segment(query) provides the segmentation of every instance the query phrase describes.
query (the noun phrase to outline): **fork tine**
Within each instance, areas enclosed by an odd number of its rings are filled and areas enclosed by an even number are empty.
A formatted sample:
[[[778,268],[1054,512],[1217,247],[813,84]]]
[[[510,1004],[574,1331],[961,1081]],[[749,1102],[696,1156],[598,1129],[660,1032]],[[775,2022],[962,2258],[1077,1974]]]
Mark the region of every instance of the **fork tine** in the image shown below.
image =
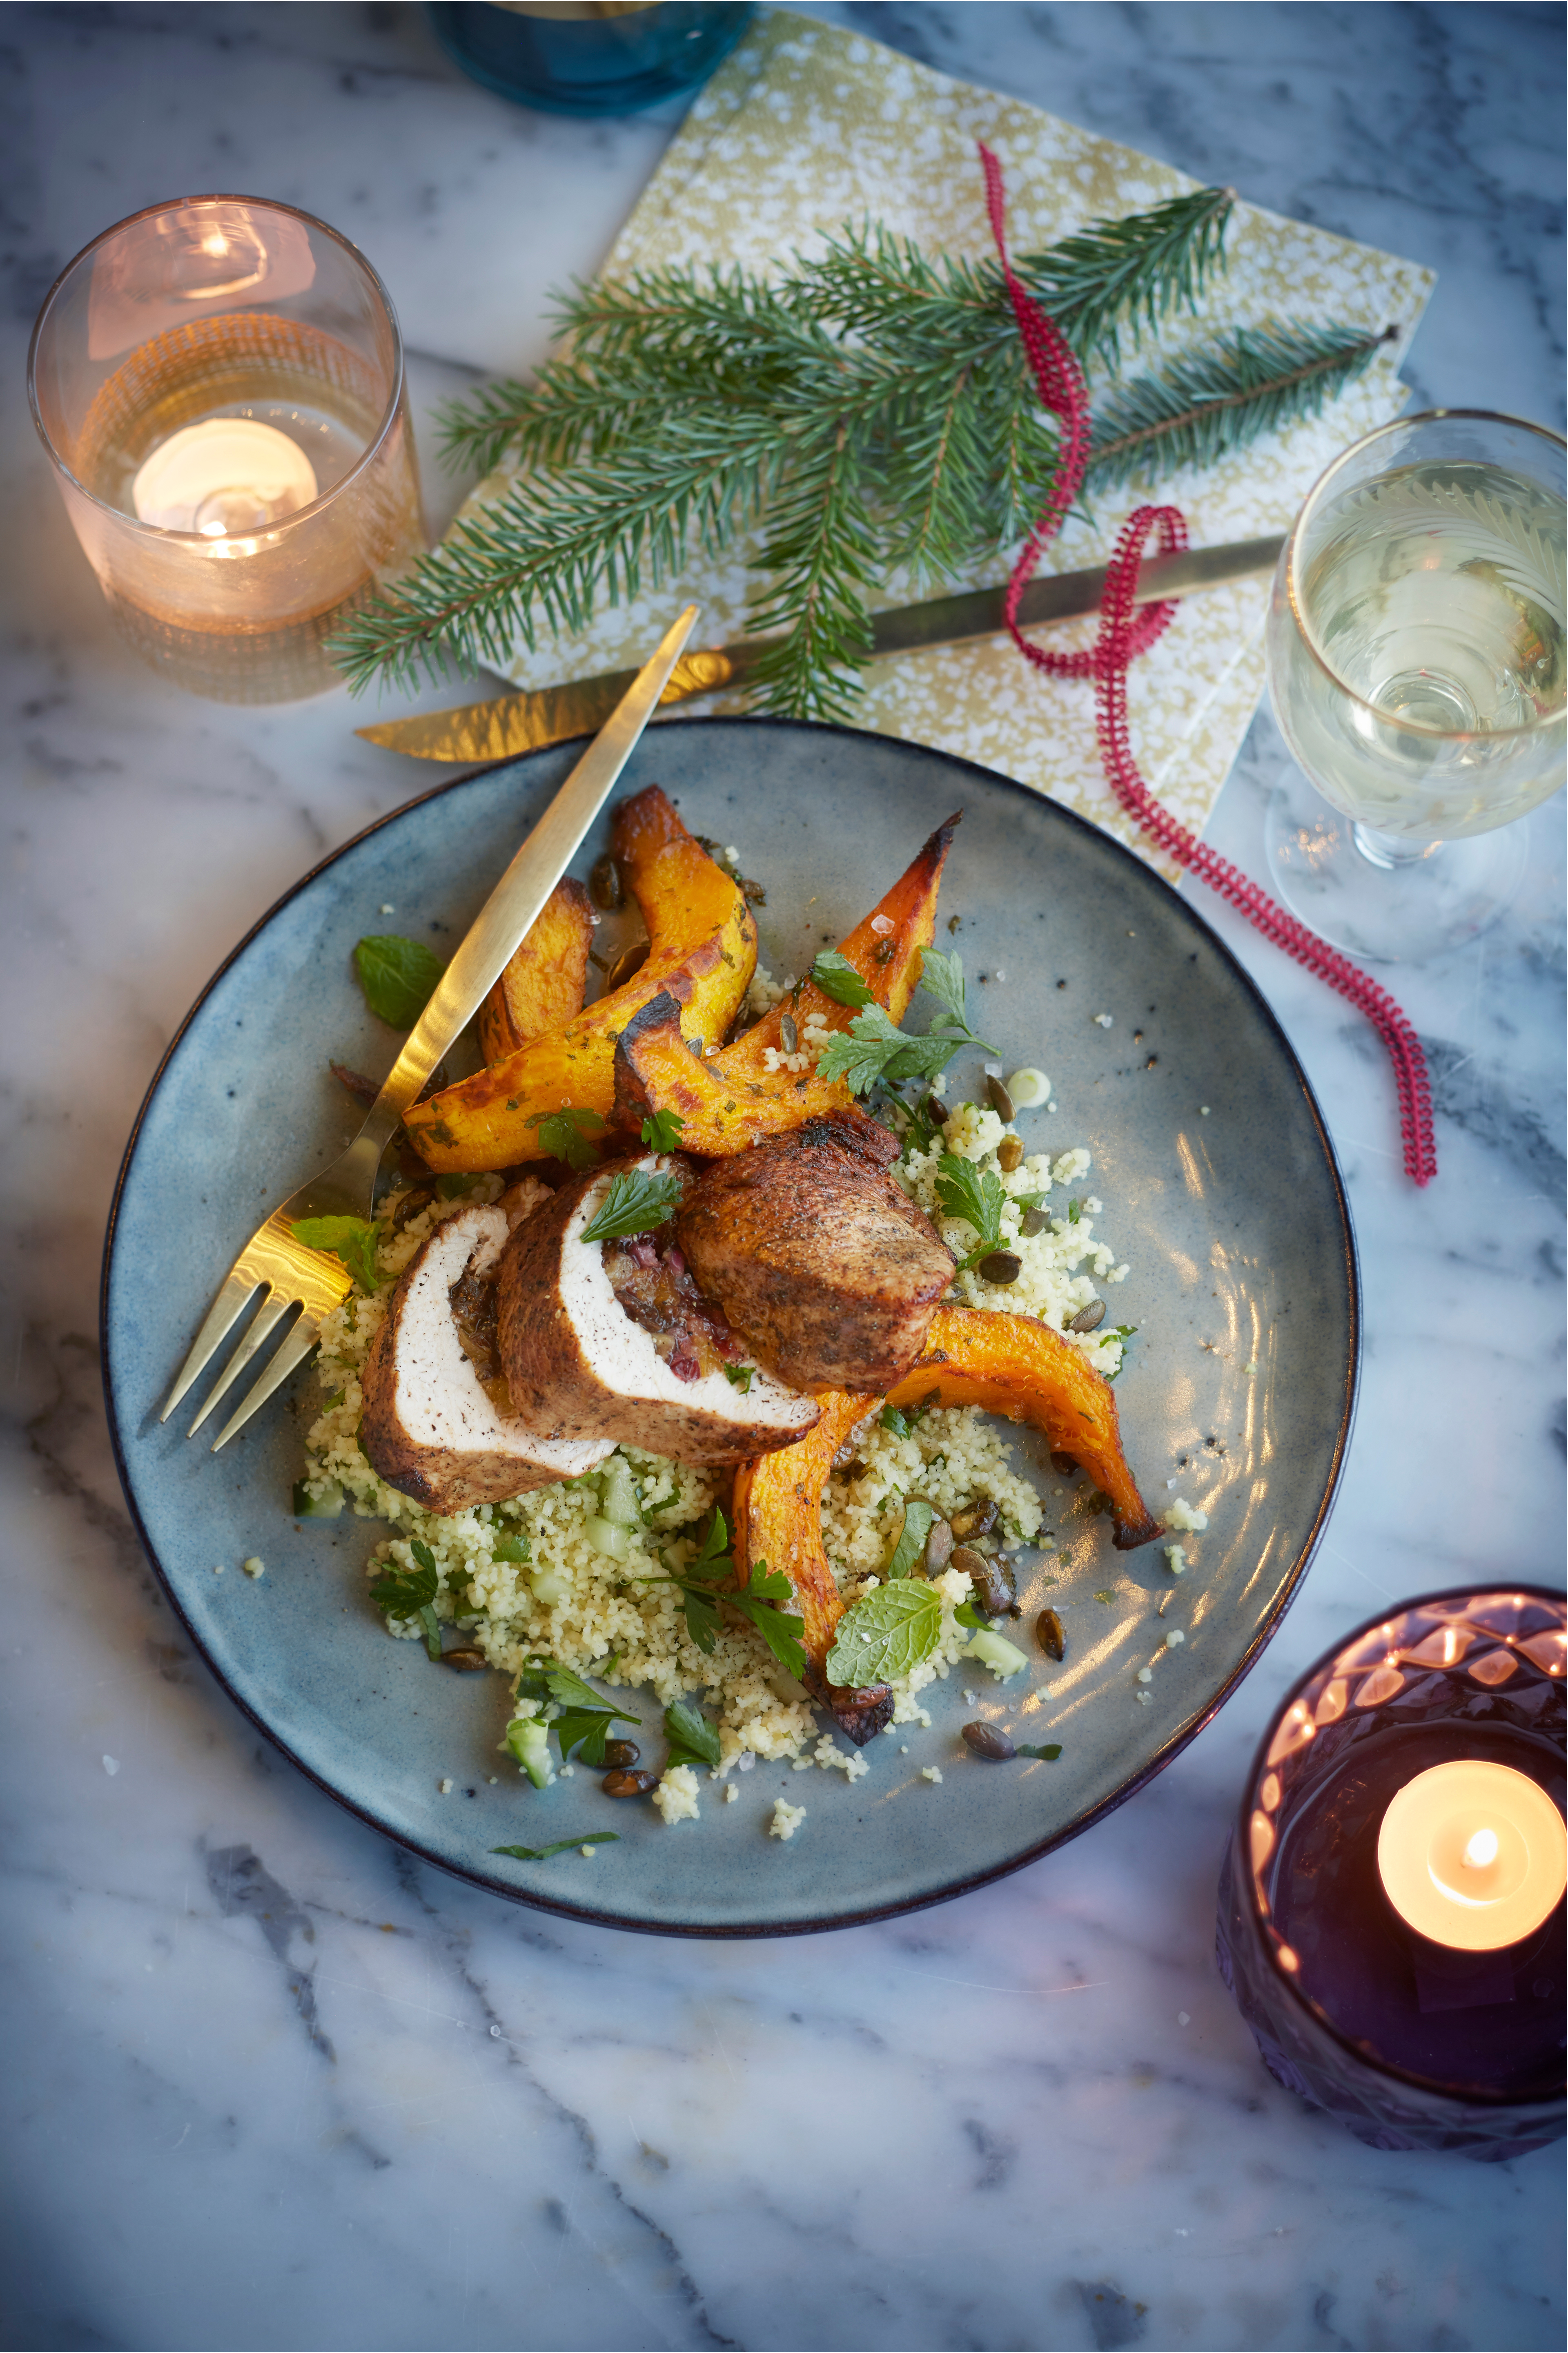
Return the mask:
[[[186,1433],[193,1436],[289,1309],[300,1303],[289,1292],[269,1284],[269,1296],[263,1302],[235,1353]]]
[[[215,1440],[211,1451],[216,1452],[299,1365],[305,1361],[316,1346],[319,1337],[319,1325],[313,1317],[305,1314],[290,1330],[265,1370]]]
[[[237,1267],[227,1275],[178,1374],[159,1420],[165,1423],[204,1370],[257,1291],[263,1286],[260,1276],[241,1273]]]

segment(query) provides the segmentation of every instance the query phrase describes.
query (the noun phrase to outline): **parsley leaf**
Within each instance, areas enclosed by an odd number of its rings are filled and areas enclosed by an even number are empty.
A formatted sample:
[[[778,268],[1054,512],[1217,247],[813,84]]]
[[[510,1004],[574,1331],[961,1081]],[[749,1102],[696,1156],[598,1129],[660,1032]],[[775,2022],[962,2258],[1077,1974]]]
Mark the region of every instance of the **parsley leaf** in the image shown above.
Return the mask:
[[[965,983],[961,955],[955,951],[944,953],[929,947],[922,954],[918,986],[939,999],[957,1027],[967,1029]]]
[[[1073,1224],[1079,1223],[1082,1205],[1081,1200],[1074,1198],[1068,1202],[1067,1213],[1068,1222]]]
[[[1016,1755],[1050,1761],[1056,1761],[1062,1755],[1062,1743],[1050,1743],[1043,1745],[1017,1744]]]
[[[525,1124],[537,1129],[540,1143],[551,1155],[566,1163],[574,1170],[582,1171],[595,1165],[597,1158],[587,1139],[604,1131],[607,1123],[598,1112],[569,1106],[555,1113],[532,1113]]]
[[[900,1580],[909,1577],[921,1558],[935,1516],[932,1506],[921,1497],[909,1499],[905,1505],[902,1529],[884,1573],[888,1581]]]
[[[910,1423],[903,1413],[891,1404],[884,1405],[879,1417],[879,1426],[900,1440],[910,1435]]]
[[[527,1564],[531,1558],[531,1546],[529,1537],[502,1535],[493,1538],[491,1546],[492,1556],[496,1560]]]
[[[956,1622],[974,1630],[981,1631],[988,1630],[990,1621],[977,1613],[970,1603],[964,1602],[956,1607],[953,1613]]]
[[[616,1175],[597,1212],[583,1230],[581,1238],[584,1243],[631,1236],[656,1228],[668,1220],[681,1199],[683,1187],[678,1176],[635,1170]]]
[[[854,1604],[842,1617],[826,1665],[828,1683],[843,1687],[864,1686],[906,1674],[932,1652],[941,1636],[942,1602],[934,1588],[921,1581],[906,1580],[879,1587]]]
[[[303,1246],[338,1256],[363,1290],[373,1293],[380,1288],[381,1280],[376,1265],[376,1251],[383,1233],[383,1223],[350,1216],[332,1216],[289,1221],[294,1239]]]
[[[735,1564],[731,1551],[728,1525],[721,1511],[715,1509],[696,1558],[679,1571],[664,1561],[668,1575],[681,1591],[688,1631],[699,1648],[710,1654],[721,1623],[718,1605],[721,1600],[753,1625],[774,1655],[798,1680],[804,1673],[807,1656],[799,1641],[805,1621],[778,1609],[777,1603],[793,1598],[789,1581],[782,1573],[770,1572],[764,1560],[752,1565],[745,1587],[734,1589]]]
[[[742,1396],[749,1393],[755,1366],[736,1366],[726,1362],[721,1365],[726,1378]]]
[[[353,954],[357,976],[370,1010],[390,1028],[406,1030],[414,1029],[445,972],[445,965],[425,944],[398,935],[373,935],[360,939]]]
[[[580,1849],[585,1845],[597,1845],[609,1842],[618,1842],[621,1834],[597,1831],[589,1833],[586,1838],[572,1838],[559,1841],[540,1848],[532,1848],[521,1845],[503,1845],[491,1848],[490,1852],[527,1862],[537,1862],[564,1852]]]
[[[614,1722],[641,1723],[638,1716],[609,1704],[604,1696],[569,1669],[548,1661],[520,1674],[518,1688],[520,1694],[541,1700],[553,1700],[562,1711],[548,1726],[557,1737],[563,1763],[580,1743],[584,1763],[602,1767],[605,1761],[605,1742]]]
[[[439,1585],[439,1570],[433,1553],[422,1541],[415,1540],[410,1546],[417,1567],[406,1572],[388,1567],[371,1587],[371,1598],[385,1616],[405,1620],[416,1618],[424,1630],[427,1656],[436,1661],[442,1655],[439,1628],[433,1605]]]
[[[959,1262],[960,1273],[976,1263],[997,1247],[1001,1240],[1001,1215],[1007,1198],[998,1176],[956,1155],[944,1152],[940,1160],[936,1192],[939,1204],[944,1214],[965,1220],[978,1236],[978,1246]]]
[[[837,950],[827,950],[818,955],[813,963],[810,977],[823,993],[837,1002],[849,1007],[861,1008],[873,1003],[873,992],[850,961]]]
[[[675,1701],[665,1711],[664,1726],[669,1747],[668,1767],[687,1764],[717,1767],[721,1758],[719,1729],[696,1707],[683,1701]]]
[[[665,1155],[679,1149],[679,1134],[686,1123],[681,1116],[668,1111],[657,1111],[643,1121],[640,1133],[642,1142],[656,1152]]]

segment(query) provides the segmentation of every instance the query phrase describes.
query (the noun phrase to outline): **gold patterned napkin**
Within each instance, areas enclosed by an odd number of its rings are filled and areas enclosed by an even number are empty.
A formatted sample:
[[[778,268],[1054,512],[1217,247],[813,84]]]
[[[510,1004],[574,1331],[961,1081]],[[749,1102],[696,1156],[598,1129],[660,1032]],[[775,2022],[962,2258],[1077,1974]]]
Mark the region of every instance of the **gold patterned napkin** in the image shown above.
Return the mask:
[[[1199,185],[1173,168],[1031,107],[949,79],[856,34],[782,11],[763,16],[699,98],[608,258],[605,272],[717,260],[764,270],[819,247],[842,223],[868,216],[934,250],[983,258],[994,252],[975,142],[984,139],[1005,166],[1011,253],[1034,251],[1099,218],[1144,209]],[[1300,422],[1221,463],[1151,487],[1134,480],[1098,501],[1092,520],[1068,520],[1042,568],[1065,571],[1108,560],[1124,517],[1147,498],[1182,507],[1195,546],[1286,529],[1310,484],[1336,451],[1402,410],[1406,396],[1396,370],[1435,281],[1431,271],[1311,227],[1238,203],[1227,231],[1228,269],[1204,301],[1204,329],[1177,318],[1162,337],[1167,351],[1217,326],[1289,315],[1399,332],[1367,372],[1316,419]],[[1172,874],[1111,797],[1096,753],[1092,687],[1041,676],[1004,637],[875,664],[856,724],[952,751],[997,770],[1100,822]],[[1263,682],[1262,633],[1268,584],[1252,579],[1193,596],[1129,678],[1133,750],[1151,786],[1191,828],[1201,829],[1250,723]],[[519,686],[536,687],[640,661],[679,601],[700,601],[700,642],[719,643],[744,633],[748,545],[718,565],[696,559],[680,579],[596,616],[585,633],[520,649],[505,672]],[[480,483],[465,511],[501,493],[511,478],[504,469]],[[1054,647],[1092,641],[1094,623],[1050,631]],[[1005,576],[1001,557],[957,587]],[[906,602],[909,585],[892,582],[883,603]],[[704,709],[743,708],[716,697]]]

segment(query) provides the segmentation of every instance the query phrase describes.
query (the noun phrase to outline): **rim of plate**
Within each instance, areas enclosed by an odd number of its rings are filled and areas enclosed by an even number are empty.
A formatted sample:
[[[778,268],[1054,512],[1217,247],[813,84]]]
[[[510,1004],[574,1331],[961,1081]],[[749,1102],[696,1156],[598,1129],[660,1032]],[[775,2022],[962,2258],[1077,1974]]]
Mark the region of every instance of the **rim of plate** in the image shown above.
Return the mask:
[[[110,1281],[123,1193],[147,1115],[189,1029],[223,977],[280,913],[350,851],[415,809],[522,760],[487,763],[411,797],[341,843],[274,902],[229,952],[195,997],[159,1060],[134,1120],[115,1180],[106,1230],[100,1284],[100,1347],[106,1414],[115,1465],[139,1540],[188,1639],[230,1701],[308,1780],[368,1827],[439,1871],[526,1907],[624,1933],[719,1941],[821,1934],[896,1917],[952,1900],[1013,1874],[1080,1836],[1147,1786],[1205,1728],[1246,1678],[1279,1627],[1316,1553],[1342,1478],[1359,1397],[1363,1330],[1359,1259],[1344,1182],[1321,1107],[1290,1039],[1255,981],[1210,923],[1155,869],[1111,834],[1051,797],[953,753],[840,724],[755,714],[661,720],[659,731],[721,725],[757,727],[894,745],[900,753],[936,762],[1045,807],[1164,893],[1243,987],[1298,1085],[1326,1164],[1338,1216],[1349,1339],[1347,1374],[1324,1491],[1284,1584],[1234,1669],[1205,1704],[1173,1730],[1148,1763],[1110,1794],[1004,1862],[963,1874],[921,1894],[826,1916],[714,1924],[640,1921],[528,1890],[441,1854],[345,1795],[310,1763],[235,1687],[190,1620],[148,1535],[132,1485],[111,1378],[109,1314]],[[559,751],[593,739],[586,735],[540,749]]]

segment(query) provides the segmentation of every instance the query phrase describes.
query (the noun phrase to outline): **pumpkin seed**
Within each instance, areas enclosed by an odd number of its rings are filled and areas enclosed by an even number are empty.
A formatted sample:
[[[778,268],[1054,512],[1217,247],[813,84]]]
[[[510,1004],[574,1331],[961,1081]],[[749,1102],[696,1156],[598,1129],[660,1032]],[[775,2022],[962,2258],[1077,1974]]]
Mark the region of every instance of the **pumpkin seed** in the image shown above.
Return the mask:
[[[991,1104],[1005,1123],[1011,1124],[1016,1114],[1013,1097],[1000,1077],[994,1074],[987,1074],[986,1082],[987,1094]]]
[[[928,1535],[925,1550],[925,1564],[929,1575],[940,1575],[949,1565],[954,1549],[954,1536],[952,1525],[945,1519],[935,1520]]]
[[[609,995],[624,985],[638,972],[646,962],[650,952],[650,942],[644,940],[623,951],[611,964],[605,975],[605,994]]]
[[[998,1166],[1005,1173],[1014,1173],[1024,1159],[1024,1146],[1021,1139],[1016,1135],[1009,1134],[1003,1137],[997,1150]]]
[[[1107,1312],[1106,1303],[1102,1300],[1097,1300],[1089,1303],[1068,1322],[1066,1328],[1068,1332],[1086,1335],[1096,1329],[1104,1319]]]
[[[444,1662],[459,1672],[474,1672],[485,1669],[489,1663],[482,1651],[468,1646],[447,1651],[444,1655]]]
[[[1034,1238],[1047,1229],[1050,1221],[1045,1212],[1037,1208],[1031,1208],[1025,1211],[1020,1222],[1020,1233],[1023,1238]]]
[[[994,1761],[1005,1761],[1016,1756],[1016,1749],[1010,1736],[999,1727],[982,1721],[974,1721],[962,1726],[962,1737],[973,1753]]]
[[[952,1527],[955,1541],[967,1544],[974,1538],[988,1534],[994,1525],[997,1516],[997,1507],[993,1498],[983,1497],[970,1506],[952,1515]]]
[[[968,1547],[958,1547],[952,1558],[951,1566],[970,1576],[973,1597],[973,1607],[984,1617],[995,1618],[1006,1615],[1016,1595],[1013,1573],[1004,1559],[988,1557]]]
[[[1072,1476],[1077,1474],[1080,1466],[1075,1458],[1066,1452],[1052,1451],[1049,1456],[1050,1467],[1060,1475]]]
[[[1041,1612],[1037,1621],[1037,1638],[1043,1651],[1053,1660],[1059,1662],[1065,1659],[1066,1649],[1065,1633],[1058,1613],[1054,1609],[1047,1609]]]
[[[605,911],[618,910],[625,903],[625,890],[617,862],[611,855],[606,854],[596,860],[591,871],[589,888],[594,902]]]
[[[658,1777],[647,1770],[615,1769],[605,1775],[601,1785],[603,1790],[613,1798],[646,1797],[657,1786]]]
[[[612,1767],[632,1767],[639,1763],[640,1752],[637,1743],[625,1738],[606,1740],[605,1751],[605,1763]]]
[[[979,1262],[978,1271],[984,1281],[998,1286],[1009,1285],[1016,1281],[1021,1271],[1021,1261],[1016,1253],[1005,1250],[999,1250],[992,1252]]]
[[[783,1015],[781,1018],[780,1027],[781,1038],[786,1053],[793,1055],[798,1051],[798,1033],[796,1024],[789,1015]]]

